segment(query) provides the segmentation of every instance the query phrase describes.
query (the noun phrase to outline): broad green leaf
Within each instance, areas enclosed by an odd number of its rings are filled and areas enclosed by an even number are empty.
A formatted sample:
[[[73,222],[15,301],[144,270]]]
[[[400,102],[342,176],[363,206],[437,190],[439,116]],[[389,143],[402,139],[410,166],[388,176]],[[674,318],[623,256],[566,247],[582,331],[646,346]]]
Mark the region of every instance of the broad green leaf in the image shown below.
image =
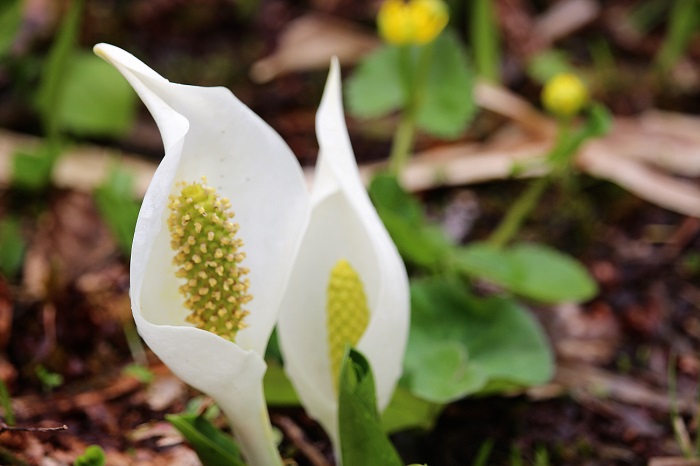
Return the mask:
[[[0,60],[5,56],[13,43],[17,33],[20,29],[22,18],[22,12],[23,0],[4,0],[0,7]]]
[[[71,55],[66,67],[65,77],[60,88],[61,95],[60,104],[56,110],[60,128],[79,135],[100,136],[122,136],[129,130],[134,120],[136,112],[136,95],[128,83],[115,68],[92,53],[80,51]]]
[[[76,458],[74,462],[74,466],[104,466],[106,463],[106,456],[104,450],[100,446],[94,445],[89,445],[85,450],[83,454]]]
[[[191,414],[182,414],[178,415],[166,415],[166,419],[175,427],[192,446],[202,463],[207,466],[245,466],[238,447],[233,438],[217,428],[209,421],[202,416]]]
[[[338,415],[340,442],[342,448],[341,455],[344,466],[400,466],[404,464],[383,430],[376,404],[375,386],[372,371],[366,358],[360,353],[353,349],[349,349],[344,358],[340,373]]]
[[[447,259],[453,250],[453,243],[440,228],[429,223],[423,213],[420,203],[401,188],[394,176],[386,174],[381,174],[374,177],[369,188],[369,193],[376,208],[383,222],[402,256],[406,261],[429,268],[434,268]]]
[[[505,248],[498,248],[485,243],[476,243],[460,249],[453,257],[455,266],[465,274],[494,282],[513,292],[532,299],[547,303],[556,303],[568,301],[580,302],[592,298],[597,292],[597,286],[584,267],[576,260],[560,252],[542,245],[521,244]]]
[[[22,264],[25,248],[25,244],[22,233],[20,221],[16,218],[7,216],[0,220],[0,271],[6,278],[10,279],[16,276]]]
[[[512,262],[516,271],[518,283],[516,288],[523,294],[545,302],[584,301],[593,297],[597,292],[597,285],[580,262],[551,248],[541,245],[527,244],[515,245],[510,250]]]
[[[385,432],[391,433],[409,429],[417,429],[428,430],[432,429],[438,416],[442,410],[443,405],[430,402],[424,399],[415,396],[405,388],[398,386],[391,401],[381,417],[383,427]]]
[[[268,365],[267,370],[264,376],[263,383],[265,398],[268,404],[272,406],[298,406],[300,402],[294,388],[285,373],[283,368],[280,364],[268,361]]]
[[[411,288],[412,310],[410,335],[405,361],[405,371],[401,383],[413,393],[434,402],[446,403],[470,394],[478,393],[497,384],[512,386],[526,386],[544,383],[551,377],[553,370],[553,358],[545,335],[538,323],[527,311],[511,300],[499,297],[483,298],[472,296],[460,281],[436,277],[413,282]]]
[[[456,138],[464,131],[476,112],[476,108],[473,97],[473,90],[474,80],[466,53],[459,39],[456,34],[448,30],[437,39],[432,46],[432,58],[430,71],[417,113],[417,125],[422,129],[436,136],[443,138]]]
[[[349,112],[357,117],[366,118],[376,118],[400,109],[405,103],[405,99],[399,62],[399,48],[391,46],[382,46],[364,58],[360,64],[356,67],[353,75],[347,80],[346,89],[346,95]]]
[[[103,184],[97,188],[93,194],[98,210],[125,256],[130,255],[134,232],[140,206],[133,193],[133,177],[127,172],[115,166]]]
[[[443,403],[462,398],[465,394],[477,392],[487,384],[488,377],[479,364],[470,364],[466,346],[461,342],[446,340],[448,341],[435,341],[431,347],[426,347],[418,354],[409,359],[411,363],[411,375],[407,379],[413,393],[422,398],[434,403]]]

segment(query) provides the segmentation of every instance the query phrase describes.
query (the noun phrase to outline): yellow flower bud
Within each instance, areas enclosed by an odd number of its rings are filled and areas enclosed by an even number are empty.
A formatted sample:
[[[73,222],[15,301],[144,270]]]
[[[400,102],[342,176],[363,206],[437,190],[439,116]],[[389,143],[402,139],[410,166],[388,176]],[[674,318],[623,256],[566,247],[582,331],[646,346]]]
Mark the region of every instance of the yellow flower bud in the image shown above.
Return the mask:
[[[570,73],[560,73],[549,80],[546,84],[542,92],[541,98],[544,108],[554,115],[563,118],[568,118],[573,116],[580,112],[587,104],[589,99],[588,90],[583,82],[576,76]]]
[[[410,14],[413,26],[413,42],[417,44],[422,45],[432,42],[442,31],[447,25],[449,18],[448,10],[445,4],[440,0],[411,0],[409,4]]]
[[[423,45],[431,42],[440,34],[447,24],[449,19],[448,8],[442,0],[410,0],[406,2],[402,0],[386,0],[382,5],[378,14],[377,21],[380,34],[386,42],[397,45],[404,45],[408,44]]]

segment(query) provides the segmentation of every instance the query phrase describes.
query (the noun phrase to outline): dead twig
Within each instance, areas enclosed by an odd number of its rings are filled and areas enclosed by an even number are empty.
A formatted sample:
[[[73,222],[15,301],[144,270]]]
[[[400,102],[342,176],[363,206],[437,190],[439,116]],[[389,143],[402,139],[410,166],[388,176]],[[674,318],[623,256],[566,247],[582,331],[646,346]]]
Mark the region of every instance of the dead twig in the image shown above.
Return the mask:
[[[11,426],[0,420],[0,435],[5,432],[50,432],[66,430],[69,428],[65,425],[53,427],[43,427],[21,426]]]
[[[314,445],[307,441],[306,437],[303,431],[293,420],[285,416],[277,415],[272,418],[273,423],[279,427],[283,431],[285,435],[304,455],[310,462],[314,466],[330,466],[330,464],[325,457]]]
[[[133,377],[127,376],[121,376],[109,379],[107,386],[101,389],[74,394],[58,396],[47,399],[42,399],[34,395],[17,397],[12,400],[12,407],[17,416],[21,418],[32,418],[40,415],[45,412],[62,413],[85,409],[96,404],[103,403],[129,394],[141,387],[142,383]]]

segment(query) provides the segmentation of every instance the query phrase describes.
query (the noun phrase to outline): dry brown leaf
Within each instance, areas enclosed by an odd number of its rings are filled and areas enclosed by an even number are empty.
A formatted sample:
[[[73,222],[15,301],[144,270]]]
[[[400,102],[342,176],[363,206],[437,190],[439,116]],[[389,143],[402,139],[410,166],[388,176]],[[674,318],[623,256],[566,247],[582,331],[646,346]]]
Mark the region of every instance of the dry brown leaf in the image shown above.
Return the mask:
[[[597,18],[601,10],[600,4],[592,0],[563,0],[555,3],[546,11],[536,19],[533,29],[535,33],[539,35],[543,44],[550,45],[557,40],[567,36],[580,28],[593,21]]]
[[[700,459],[691,459],[680,457],[662,457],[658,458],[653,458],[649,460],[648,466],[700,466]]]
[[[672,402],[665,389],[656,391],[651,387],[630,377],[620,375],[585,364],[566,361],[560,361],[553,382],[564,387],[574,396],[578,393],[582,393],[588,396],[609,398],[619,402],[637,406],[647,407],[661,412],[670,413]],[[679,413],[690,414],[695,411],[695,403],[692,397],[685,398],[680,395],[676,401]]]
[[[477,105],[482,108],[503,116],[512,120],[531,133],[533,137],[549,139],[554,137],[556,133],[556,124],[552,119],[547,117],[531,104],[520,96],[501,86],[481,80],[477,84],[474,89],[474,98]]]
[[[700,217],[700,190],[689,182],[680,180],[656,170],[645,164],[616,154],[615,148],[605,143],[605,139],[589,142],[583,149],[576,161],[579,168],[593,176],[611,181],[632,192],[641,198],[673,211],[692,216]]]
[[[380,42],[375,35],[360,28],[355,24],[332,17],[315,13],[310,13],[289,23],[287,27],[280,36],[278,48],[274,53],[254,63],[250,72],[251,78],[255,81],[261,83],[267,82],[282,74],[292,72],[319,69],[327,69],[333,56],[337,56],[341,64],[349,64],[354,63],[362,56],[374,49]]]
[[[152,411],[164,411],[171,406],[177,401],[185,397],[187,393],[187,388],[181,380],[174,376],[163,376],[158,378],[147,388],[147,396],[146,403]]]
[[[129,394],[141,387],[142,383],[132,377],[124,375],[120,375],[110,379],[105,387],[74,394],[64,394],[51,397],[32,395],[21,396],[13,398],[12,407],[17,417],[23,419],[30,419],[48,413],[64,413],[84,409],[89,406],[99,403],[103,403]]]
[[[609,364],[615,357],[620,344],[620,328],[614,314],[608,305],[603,302],[594,302],[585,309],[581,305],[573,304],[558,305],[552,318],[547,319],[547,323],[551,327],[549,331],[558,356],[564,359],[592,364]]]

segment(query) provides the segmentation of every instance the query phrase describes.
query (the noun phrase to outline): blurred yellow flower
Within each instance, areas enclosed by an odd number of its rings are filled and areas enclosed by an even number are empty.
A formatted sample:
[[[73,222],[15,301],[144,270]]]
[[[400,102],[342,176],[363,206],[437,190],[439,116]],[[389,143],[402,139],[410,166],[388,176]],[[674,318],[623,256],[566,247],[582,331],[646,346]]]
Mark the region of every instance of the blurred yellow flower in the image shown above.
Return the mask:
[[[448,23],[449,15],[447,7],[442,0],[410,0],[406,2],[402,0],[386,0],[381,6],[377,19],[380,35],[389,43],[397,45],[405,45],[409,44],[424,45],[433,41],[442,31]]]
[[[576,76],[570,73],[559,73],[548,81],[543,89],[541,97],[543,105],[547,111],[558,117],[564,118],[568,118],[573,116],[580,112],[587,104],[589,100],[588,90],[584,83]]]

